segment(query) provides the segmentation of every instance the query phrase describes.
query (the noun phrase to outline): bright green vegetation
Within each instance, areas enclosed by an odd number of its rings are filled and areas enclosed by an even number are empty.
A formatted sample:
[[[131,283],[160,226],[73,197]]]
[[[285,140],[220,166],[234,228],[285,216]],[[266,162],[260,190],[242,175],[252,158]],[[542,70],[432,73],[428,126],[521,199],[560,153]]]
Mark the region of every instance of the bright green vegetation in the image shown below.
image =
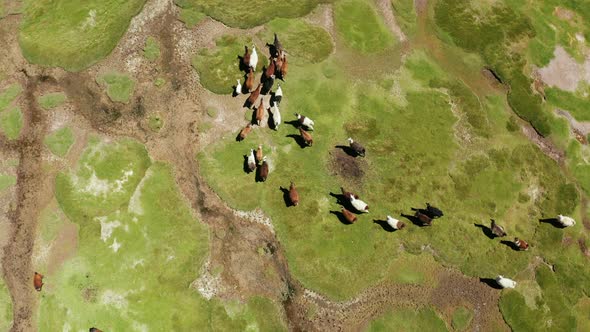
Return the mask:
[[[16,184],[16,177],[14,176],[2,174],[0,174],[0,191],[2,191]]]
[[[180,20],[185,24],[187,28],[191,28],[195,26],[207,16],[193,7],[181,7],[180,12]],[[181,2],[176,0],[177,4]]]
[[[200,78],[200,82],[204,87],[213,92],[219,94],[228,94],[232,92],[232,88],[236,83],[237,79],[243,80],[244,73],[239,70],[239,61],[237,57],[244,55],[244,46],[248,46],[251,51],[253,41],[249,38],[226,35],[216,40],[216,49],[202,49],[192,59],[192,65],[197,71]],[[264,55],[266,51],[266,48],[256,47],[259,56],[259,60],[256,69],[260,72],[261,68],[269,63]]]
[[[144,147],[135,141],[124,139],[110,144],[93,138],[84,152],[76,169],[58,175],[56,182],[56,195],[59,205],[69,220],[78,226],[78,251],[54,274],[49,276],[55,286],[53,291],[48,289],[40,304],[39,330],[54,331],[68,326],[73,330],[86,329],[90,326],[98,326],[102,329],[128,331],[145,327],[159,331],[212,330],[243,330],[250,328],[266,331],[285,330],[276,305],[267,299],[253,298],[242,304],[235,302],[223,303],[216,299],[207,301],[194,289],[188,286],[198,277],[208,249],[208,232],[204,225],[195,220],[176,186],[171,167],[163,163],[151,161]],[[42,212],[40,229],[43,242],[51,243],[64,223],[59,213]]]
[[[310,62],[314,63],[322,61],[328,57],[331,53],[333,48],[331,37],[326,30],[320,27],[312,25],[302,20],[290,19],[274,19],[267,24],[265,28],[260,34],[261,39],[270,43],[274,40],[274,33],[277,33],[282,44],[290,56],[289,60]]]
[[[333,0],[253,0],[246,3],[241,3],[235,2],[229,3],[223,0],[174,0],[175,3],[184,10],[190,10],[203,13],[212,18],[232,27],[245,28],[250,28],[261,25],[270,20],[277,17],[290,18],[300,17],[310,12],[318,3],[329,2]]]
[[[394,44],[394,37],[387,28],[381,18],[369,3],[359,0],[346,0],[338,2],[334,6],[334,14],[335,24],[340,34],[349,46],[364,53],[368,53],[381,51],[390,47]]]
[[[448,331],[445,323],[432,308],[423,308],[418,310],[404,309],[399,310],[395,309],[376,320],[372,321],[366,331],[375,332],[398,331]]]
[[[314,147],[300,149],[289,135],[298,133],[292,126],[284,125],[279,131],[255,130],[243,143],[237,143],[230,137],[208,148],[199,157],[203,173],[217,193],[232,206],[246,210],[261,207],[272,219],[294,274],[307,286],[338,299],[348,298],[383,279],[408,283],[427,283],[428,269],[395,273],[395,258],[408,254],[398,252],[401,244],[408,253],[419,254],[424,246],[430,246],[440,263],[457,267],[465,274],[473,276],[513,275],[527,267],[532,255],[546,252],[535,247],[526,253],[516,252],[496,241],[489,240],[474,223],[488,224],[493,217],[504,225],[509,233],[525,238],[534,246],[554,230],[539,226],[538,218],[574,212],[579,200],[575,187],[567,181],[557,165],[518,133],[505,129],[510,117],[505,100],[499,95],[477,96],[455,78],[448,75],[422,52],[416,52],[407,57],[404,66],[380,85],[363,80],[352,86],[343,70],[331,62],[314,65],[295,66],[284,86],[292,97],[284,100],[281,109],[284,115],[300,110],[315,120]],[[401,232],[389,233],[371,221],[410,212],[410,207],[423,206],[425,201],[436,202],[449,217],[430,228],[418,228],[402,217],[410,225]],[[351,176],[333,176],[335,145],[346,144],[345,137],[354,137],[371,152],[358,162],[364,174],[359,180]],[[363,215],[355,225],[343,226],[330,211],[341,210],[329,191],[338,192],[341,185],[359,194],[371,207],[371,215]],[[266,183],[254,183],[254,177],[242,172],[243,156],[252,147],[262,143],[271,164],[271,172]],[[291,179],[296,180],[302,200],[297,208],[286,208],[279,187],[287,186]],[[468,132],[470,143],[461,142],[462,132]],[[451,104],[456,105],[455,110],[462,120],[453,115]],[[390,90],[397,86],[402,88],[393,95]],[[388,253],[388,260],[381,258],[384,252]],[[462,241],[448,241],[459,236]],[[567,231],[577,233],[577,227]]]
[[[149,36],[146,40],[143,52],[144,57],[150,61],[154,61],[158,59],[160,56],[160,45],[158,41],[153,37]]]
[[[133,93],[135,82],[132,78],[124,74],[115,72],[111,72],[100,76],[97,80],[98,83],[106,85],[107,90],[107,94],[112,101],[118,102],[127,103]]]
[[[3,278],[0,278],[0,331],[8,331],[12,325],[12,319],[13,315],[12,308],[12,301],[7,287],[4,282]]]
[[[74,136],[72,130],[68,126],[63,128],[59,129],[50,134],[45,137],[44,143],[55,156],[64,157],[67,153],[74,142]]]
[[[10,110],[0,113],[0,130],[10,139],[16,139],[19,135],[23,125],[23,120],[21,111],[19,107],[15,107]]]
[[[1,112],[7,108],[16,98],[22,91],[22,87],[18,84],[16,83],[9,86],[0,92],[0,112]]]
[[[207,115],[212,118],[215,118],[217,116],[218,112],[218,110],[216,108],[212,107],[208,107],[207,110]]]
[[[590,99],[587,97],[583,97],[576,93],[561,90],[557,88],[546,88],[545,90],[547,101],[555,106],[568,111],[577,121],[590,121]]]
[[[535,37],[536,31],[529,18],[519,11],[513,9],[502,1],[496,2],[487,8],[475,8],[472,3],[459,0],[446,0],[437,2],[435,9],[435,15],[436,23],[440,29],[441,38],[448,36],[457,45],[468,51],[480,54],[487,65],[495,71],[499,77],[511,87],[508,96],[509,104],[518,115],[531,123],[541,135],[548,136],[551,132],[550,117],[541,105],[541,97],[533,93],[531,88],[532,80],[523,72],[526,59],[513,44],[518,43],[524,43]]]
[[[160,131],[164,124],[164,122],[160,115],[154,115],[152,116],[150,116],[148,121],[148,125],[151,130],[155,132],[159,132]]]
[[[393,10],[396,21],[402,30],[407,34],[411,36],[415,34],[416,30],[416,21],[417,19],[415,9],[414,0],[391,0]]]
[[[452,324],[453,328],[457,331],[462,331],[466,329],[469,325],[473,317],[473,312],[467,308],[463,307],[456,308],[452,316]]]
[[[66,98],[65,94],[60,92],[55,92],[57,93],[49,93],[42,96],[40,96],[38,101],[40,106],[44,109],[49,109],[57,107],[61,105],[65,102]]]
[[[154,81],[154,85],[157,87],[160,87],[164,85],[166,82],[165,78],[159,77]]]
[[[59,0],[55,1],[45,0],[25,0],[24,15],[20,28],[19,41],[23,53],[29,62],[46,66],[58,66],[70,71],[78,71],[84,69],[105,57],[110,53],[126,30],[132,17],[140,11],[146,0],[92,0],[81,3],[75,0]]]

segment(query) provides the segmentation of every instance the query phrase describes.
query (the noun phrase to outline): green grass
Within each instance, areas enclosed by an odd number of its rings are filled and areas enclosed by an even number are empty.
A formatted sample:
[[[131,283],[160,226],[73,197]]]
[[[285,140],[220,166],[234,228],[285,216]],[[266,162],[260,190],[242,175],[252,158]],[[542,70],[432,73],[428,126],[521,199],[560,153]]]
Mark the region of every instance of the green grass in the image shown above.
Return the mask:
[[[545,90],[547,101],[555,106],[568,111],[577,121],[590,121],[590,99],[587,97],[583,97],[576,93],[561,90],[557,88],[546,88]]]
[[[0,191],[2,191],[16,184],[16,177],[11,175],[0,174]]]
[[[274,18],[280,17],[285,18],[293,18],[302,16],[310,12],[318,3],[331,2],[334,0],[254,0],[247,3],[238,2],[234,0],[229,3],[222,0],[174,0],[175,3],[184,10],[191,10],[196,12],[200,12],[231,27],[246,28],[251,28],[265,23]]]
[[[407,35],[412,36],[415,34],[417,29],[416,24],[417,24],[416,19],[417,20],[414,3],[414,0],[391,0],[394,15],[397,23],[400,27]]]
[[[107,56],[113,49],[128,27],[131,18],[141,10],[146,0],[97,0],[85,1],[82,5],[79,1],[71,0],[59,0],[55,1],[47,0],[25,0],[24,14],[19,33],[19,42],[24,56],[30,62],[45,66],[58,66],[70,71],[78,71],[86,68]]]
[[[274,39],[274,33],[277,33],[283,46],[290,56],[289,60],[317,63],[325,60],[331,53],[333,49],[332,40],[327,31],[321,27],[312,25],[300,19],[279,19],[273,20],[266,24],[265,29],[259,35],[262,40],[271,43]]]
[[[155,132],[159,132],[160,131],[164,124],[164,122],[160,115],[154,115],[152,116],[150,116],[148,121],[148,125],[151,130]]]
[[[20,134],[23,124],[23,119],[22,114],[20,108],[16,107],[10,110],[0,113],[0,130],[10,139],[16,139]]]
[[[179,19],[184,23],[185,23],[186,27],[190,29],[191,28],[195,26],[200,22],[207,16],[193,7],[181,7],[180,10],[180,15]]]
[[[160,87],[164,85],[166,82],[165,78],[159,77],[154,81],[154,85],[157,87]]]
[[[371,322],[366,330],[372,332],[399,331],[446,331],[448,330],[445,323],[432,308],[422,308],[417,310],[405,309],[396,309]]]
[[[392,46],[395,41],[394,37],[385,25],[381,18],[371,4],[358,0],[344,0],[335,4],[334,13],[334,18],[336,27],[339,33],[349,46],[364,53],[369,53],[382,51]]]
[[[176,185],[171,167],[161,162],[152,163],[143,146],[132,140],[120,140],[109,144],[94,138],[84,152],[77,166],[69,175],[60,174],[56,180],[56,196],[60,207],[70,221],[78,226],[78,251],[55,273],[47,276],[55,287],[46,291],[40,301],[39,330],[48,331],[60,330],[66,325],[75,330],[81,330],[93,325],[105,330],[129,331],[145,326],[157,331],[217,330],[245,330],[278,331],[287,329],[281,321],[277,304],[263,298],[252,298],[245,302],[223,302],[217,299],[207,300],[189,286],[198,276],[208,250],[208,229],[195,219]],[[44,242],[51,243],[62,223],[58,212],[45,211],[42,215],[40,230]],[[106,181],[105,198],[86,205],[97,191],[88,192],[87,173],[95,174],[100,178],[93,182]],[[121,245],[116,252],[112,246],[115,242]],[[123,183],[118,193],[117,182]],[[126,175],[129,170],[134,170],[133,175]]]
[[[154,37],[150,36],[146,39],[145,45],[143,49],[143,53],[144,57],[150,61],[154,61],[158,59],[160,56],[160,43]]]
[[[13,315],[12,308],[12,300],[9,293],[7,286],[4,282],[3,278],[0,278],[0,330],[4,331],[8,331],[12,325],[12,319]]]
[[[22,87],[18,84],[16,83],[11,85],[10,85],[6,88],[4,90],[0,91],[0,112],[4,111],[18,96],[22,91]]]
[[[49,93],[39,97],[38,104],[44,109],[49,109],[57,107],[61,105],[65,102],[66,98],[65,94],[60,92],[55,92],[57,93]]]
[[[106,85],[106,90],[107,94],[112,101],[126,103],[128,102],[133,93],[135,82],[132,78],[124,74],[116,72],[112,72],[103,75],[97,78],[97,82],[101,84]]]
[[[74,136],[72,130],[68,126],[63,128],[59,129],[50,134],[45,137],[44,143],[55,156],[64,157],[67,153],[74,142]]]
[[[534,218],[566,211],[573,212],[579,199],[575,191],[573,196],[557,164],[546,157],[523,137],[506,129],[509,114],[501,97],[491,97],[477,103],[485,125],[480,128],[486,135],[479,136],[469,148],[458,143],[453,129],[457,121],[451,110],[450,101],[456,102],[460,110],[472,105],[471,97],[455,98],[446,94],[455,82],[419,51],[407,57],[404,67],[392,78],[392,86],[403,84],[400,93],[393,95],[381,86],[363,80],[351,87],[342,69],[332,64],[294,66],[293,78],[283,84],[293,98],[285,99],[281,109],[285,115],[301,109],[316,122],[313,147],[301,150],[287,134],[296,134],[294,127],[286,126],[277,131],[255,130],[243,143],[236,143],[231,136],[209,147],[199,157],[203,173],[216,192],[233,207],[246,210],[261,207],[272,219],[294,274],[306,286],[338,299],[350,298],[363,289],[385,279],[401,282],[418,283],[426,276],[424,272],[397,273],[391,270],[401,244],[407,252],[419,254],[427,244],[437,253],[436,260],[446,265],[451,265],[472,276],[505,274],[511,275],[526,267],[531,258],[487,239],[473,223],[489,223],[489,218],[497,218],[512,233],[532,241],[545,234],[545,230],[537,232]],[[409,208],[423,205],[425,201],[436,202],[450,216],[448,222],[437,223],[435,227],[421,229],[411,225],[402,231],[390,234],[371,220],[410,212]],[[364,144],[369,152],[361,165],[365,175],[358,181],[346,176],[335,176],[331,170],[333,146],[343,144],[349,135]],[[341,209],[328,193],[338,191],[341,184],[358,193],[372,207],[370,216],[363,215],[355,225],[344,227],[330,211]],[[255,183],[253,177],[242,172],[243,156],[252,146],[263,143],[273,166],[266,184]],[[296,180],[302,200],[297,208],[285,208],[279,187],[287,185],[291,178]],[[536,201],[519,202],[519,197],[533,185],[540,189]],[[388,252],[390,259],[384,263],[379,253]],[[333,67],[327,79],[321,68]],[[463,241],[447,241],[460,236]],[[429,86],[437,81],[435,89]],[[472,135],[476,128],[469,127]],[[249,192],[247,197],[238,193]]]
[[[473,313],[470,309],[463,307],[459,307],[453,312],[452,319],[452,324],[453,328],[457,331],[464,331],[469,325],[470,324],[473,317]]]
[[[252,49],[252,39],[245,37],[239,37],[226,35],[216,40],[216,49],[202,49],[192,59],[192,65],[197,71],[199,75],[201,85],[213,92],[219,94],[230,94],[237,79],[242,80],[244,73],[240,71],[239,64],[238,55],[243,55],[245,45]],[[269,62],[264,55],[267,50],[259,45],[255,45],[259,56],[259,61],[257,67],[258,73]]]

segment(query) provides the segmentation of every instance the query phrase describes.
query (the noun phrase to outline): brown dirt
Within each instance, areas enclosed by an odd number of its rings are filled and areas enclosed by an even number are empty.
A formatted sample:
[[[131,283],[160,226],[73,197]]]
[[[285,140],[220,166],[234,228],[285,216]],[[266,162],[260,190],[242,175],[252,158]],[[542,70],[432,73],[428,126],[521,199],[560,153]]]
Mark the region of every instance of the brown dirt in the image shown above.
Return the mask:
[[[333,174],[341,176],[343,178],[351,180],[357,183],[363,177],[364,173],[363,169],[367,165],[362,161],[360,161],[361,157],[354,157],[348,154],[341,148],[334,148],[330,153],[331,157],[330,168]]]

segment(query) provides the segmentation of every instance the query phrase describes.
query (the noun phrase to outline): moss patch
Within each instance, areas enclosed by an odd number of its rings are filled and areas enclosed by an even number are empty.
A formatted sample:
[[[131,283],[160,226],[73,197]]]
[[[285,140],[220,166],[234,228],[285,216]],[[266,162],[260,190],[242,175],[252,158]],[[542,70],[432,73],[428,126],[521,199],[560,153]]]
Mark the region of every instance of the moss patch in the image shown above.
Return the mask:
[[[371,322],[367,330],[372,332],[389,331],[446,331],[448,330],[445,323],[432,308],[424,308],[417,310],[411,310],[407,309],[395,310]]]
[[[10,139],[15,139],[19,137],[21,130],[23,126],[23,119],[22,114],[20,108],[16,107],[10,110],[0,113],[0,130]]]
[[[0,174],[0,191],[2,191],[16,184],[16,177],[11,175]],[[0,279],[1,281],[1,277]]]
[[[143,49],[143,53],[144,57],[150,61],[154,61],[157,60],[160,56],[160,44],[154,37],[150,36],[146,39],[145,45]]]
[[[469,325],[473,317],[473,312],[467,308],[463,307],[460,307],[454,310],[452,317],[452,324],[453,328],[457,331],[464,331]]]
[[[57,107],[61,105],[65,102],[66,98],[65,94],[60,92],[55,92],[57,93],[49,93],[39,97],[38,104],[44,109],[49,109]]]
[[[126,103],[128,102],[133,92],[135,84],[135,81],[128,76],[124,74],[115,72],[111,72],[103,75],[98,78],[97,82],[101,84],[106,85],[107,94],[112,101]]]
[[[48,135],[46,137],[44,140],[44,144],[48,147],[51,152],[57,156],[64,157],[67,153],[74,142],[74,136],[72,130],[68,126],[63,128],[59,129]]]

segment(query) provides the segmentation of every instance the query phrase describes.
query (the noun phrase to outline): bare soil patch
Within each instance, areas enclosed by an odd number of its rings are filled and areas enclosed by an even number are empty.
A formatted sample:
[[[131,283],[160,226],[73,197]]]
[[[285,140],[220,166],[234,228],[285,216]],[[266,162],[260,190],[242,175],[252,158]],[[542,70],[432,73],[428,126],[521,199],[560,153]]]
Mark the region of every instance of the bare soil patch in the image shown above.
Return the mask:
[[[359,161],[360,157],[355,157],[346,152],[348,147],[346,146],[341,148],[339,147],[333,149],[330,153],[331,157],[330,166],[331,171],[335,174],[347,179],[351,179],[355,181],[360,181],[364,174],[363,168],[367,167],[365,162]]]
[[[538,72],[541,78],[545,84],[556,87],[563,90],[572,92],[576,90],[581,81],[590,82],[590,54],[583,63],[578,63],[574,58],[569,55],[563,47],[557,46],[554,52],[554,57],[547,66],[539,69]]]

